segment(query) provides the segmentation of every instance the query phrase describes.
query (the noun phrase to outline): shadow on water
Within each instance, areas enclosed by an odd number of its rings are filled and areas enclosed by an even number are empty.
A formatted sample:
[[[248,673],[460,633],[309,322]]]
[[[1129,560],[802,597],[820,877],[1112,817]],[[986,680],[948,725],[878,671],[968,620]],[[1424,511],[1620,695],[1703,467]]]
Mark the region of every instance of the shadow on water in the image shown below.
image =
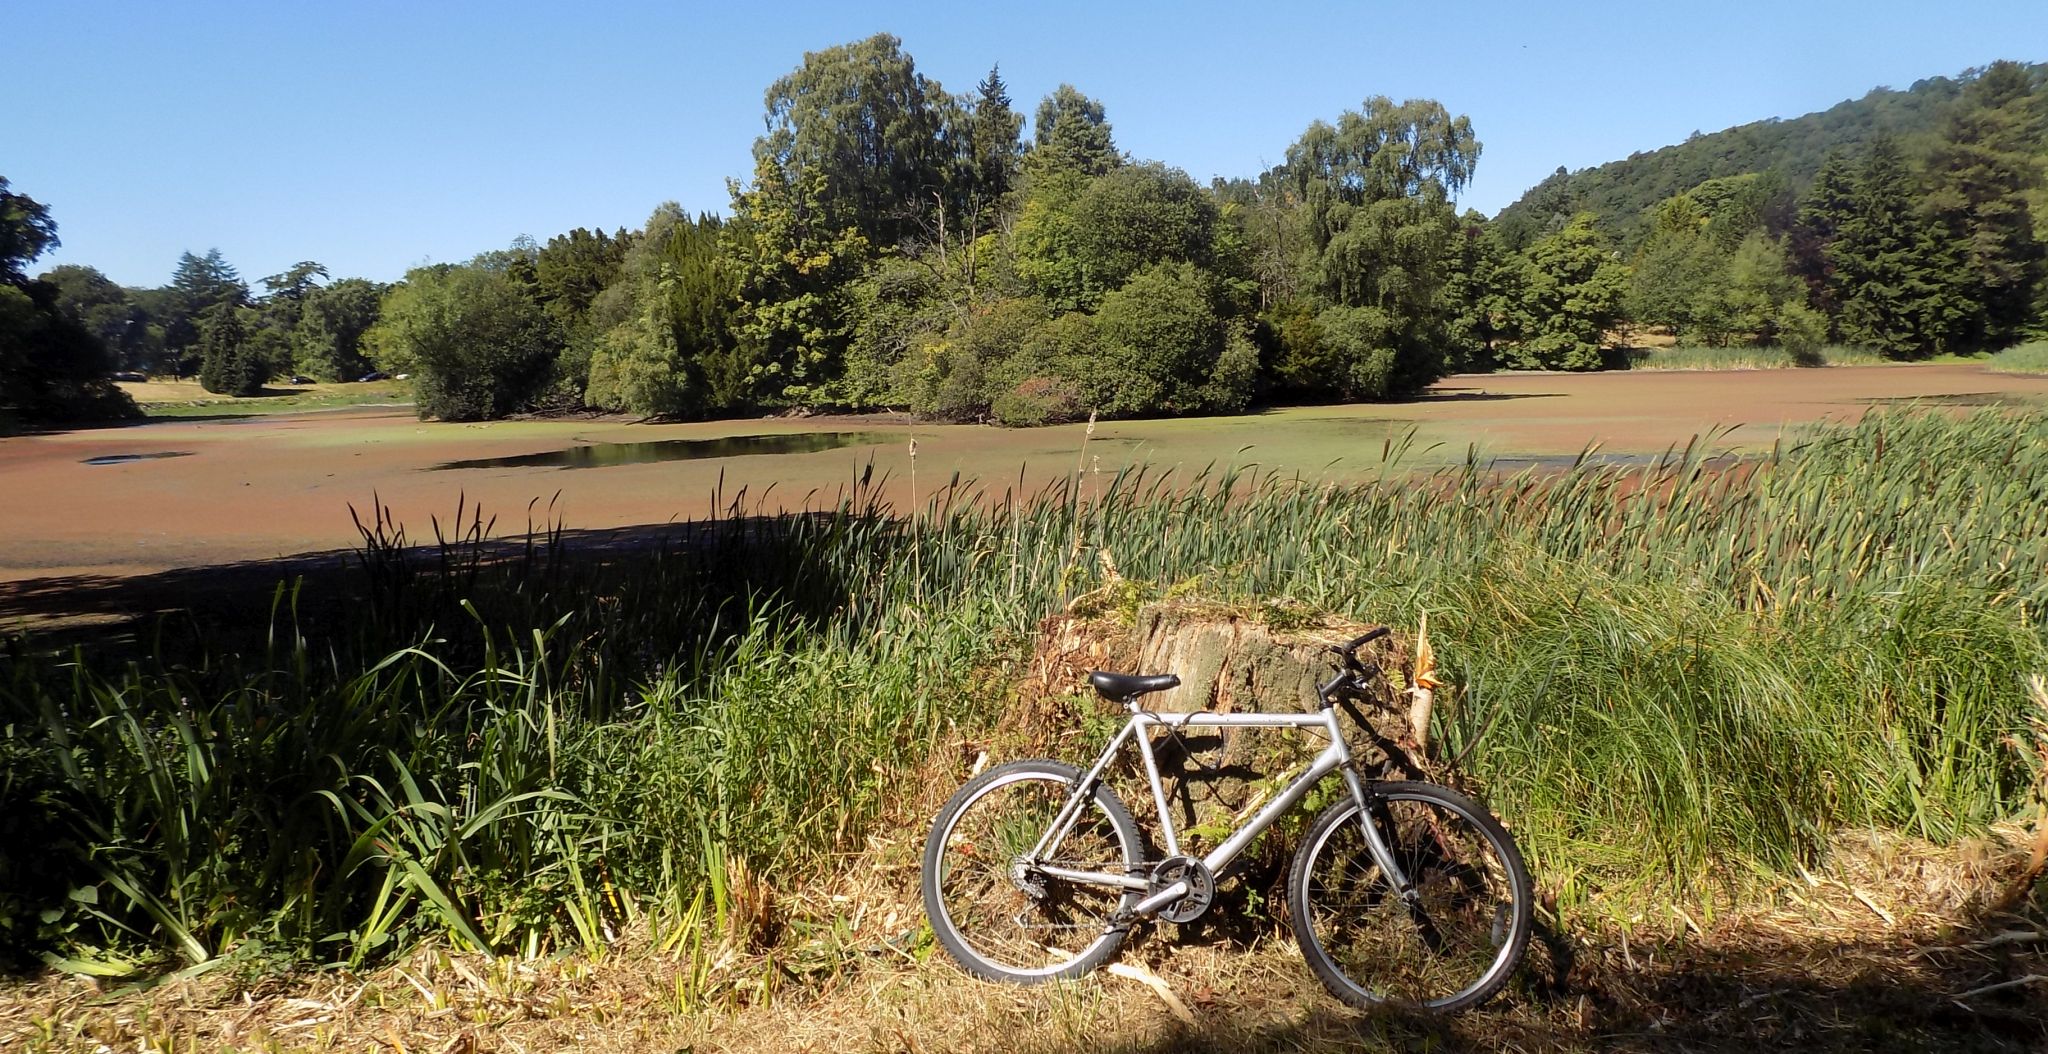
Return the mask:
[[[1565,397],[1563,392],[1500,392],[1474,388],[1429,389],[1413,400],[1424,404],[1445,402],[1498,401]]]
[[[122,464],[140,461],[185,457],[192,456],[192,451],[160,451],[158,452],[118,454],[89,457],[81,460],[81,464],[96,466]]]
[[[891,433],[869,432],[822,432],[737,436],[707,439],[684,439],[630,443],[601,443],[531,454],[449,461],[431,467],[435,471],[493,468],[546,467],[572,469],[673,461],[718,459],[744,456],[813,453],[854,446],[867,446],[896,442],[900,437]]]
[[[429,630],[456,645],[476,623],[461,605],[467,599],[494,623],[546,626],[566,611],[588,611],[587,597],[601,593],[639,619],[639,630],[657,622],[678,641],[689,635],[690,611],[756,600],[781,604],[783,618],[808,622],[830,617],[844,604],[848,587],[836,570],[821,563],[815,536],[832,518],[813,513],[572,530],[465,541],[453,551],[418,542],[366,565],[364,549],[351,548],[129,575],[63,574],[0,582],[0,644],[12,638],[46,654],[84,647],[96,663],[220,654],[262,655],[275,626],[289,626],[330,648],[372,626],[382,634],[362,647],[389,649],[413,644]],[[645,648],[653,643],[644,633],[607,644]],[[518,581],[538,568],[548,571],[548,583]],[[897,543],[893,536],[874,543],[883,548]]]
[[[1555,455],[1500,456],[1481,458],[1482,464],[1497,471],[1509,472],[1532,468],[1548,471],[1568,470],[1582,463],[1591,466],[1628,469],[1658,467],[1678,463],[1679,459],[1670,453],[1613,453],[1597,451],[1590,454]],[[1709,469],[1724,469],[1757,459],[1757,455],[1740,455],[1723,453],[1700,459],[1698,464]]]

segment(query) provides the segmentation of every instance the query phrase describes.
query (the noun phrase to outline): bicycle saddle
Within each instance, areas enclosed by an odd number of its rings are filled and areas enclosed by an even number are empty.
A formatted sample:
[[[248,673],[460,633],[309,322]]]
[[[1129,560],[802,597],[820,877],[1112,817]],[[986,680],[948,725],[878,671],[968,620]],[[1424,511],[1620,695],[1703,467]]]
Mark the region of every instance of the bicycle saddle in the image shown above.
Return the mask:
[[[1105,698],[1114,702],[1123,702],[1142,694],[1169,689],[1180,685],[1177,675],[1170,674],[1151,676],[1094,671],[1089,674],[1091,684]]]

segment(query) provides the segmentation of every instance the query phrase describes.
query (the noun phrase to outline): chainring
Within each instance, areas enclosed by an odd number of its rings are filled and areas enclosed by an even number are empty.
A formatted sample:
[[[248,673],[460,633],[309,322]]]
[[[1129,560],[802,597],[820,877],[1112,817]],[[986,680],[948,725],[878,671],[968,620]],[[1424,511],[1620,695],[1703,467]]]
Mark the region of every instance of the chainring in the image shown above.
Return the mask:
[[[1185,856],[1175,856],[1162,861],[1153,868],[1149,877],[1150,889],[1155,893],[1179,882],[1186,881],[1189,890],[1177,900],[1159,910],[1158,917],[1163,920],[1179,924],[1190,922],[1202,916],[1215,900],[1215,879],[1209,868],[1201,860]]]

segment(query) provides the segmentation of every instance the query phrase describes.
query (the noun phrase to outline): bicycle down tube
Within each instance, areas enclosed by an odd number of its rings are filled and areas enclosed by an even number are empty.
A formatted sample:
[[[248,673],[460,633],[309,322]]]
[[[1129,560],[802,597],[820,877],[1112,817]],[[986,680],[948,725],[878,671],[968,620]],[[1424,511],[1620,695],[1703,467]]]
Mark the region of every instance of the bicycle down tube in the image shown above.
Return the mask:
[[[1066,837],[1084,805],[1126,739],[1136,737],[1169,857],[1181,855],[1151,744],[1150,730],[1158,726],[1178,732],[1190,727],[1323,729],[1330,742],[1303,774],[1294,780],[1201,861],[1212,874],[1220,874],[1245,848],[1332,771],[1343,769],[1345,784],[1359,806],[1361,824],[1370,854],[1397,891],[1406,898],[1413,885],[1396,863],[1376,824],[1370,822],[1363,782],[1347,765],[1350,752],[1341,732],[1334,709],[1326,708],[1317,713],[1246,713],[1224,714],[1205,712],[1162,714],[1138,708],[1070,794],[1028,858],[1045,874],[1071,881],[1138,890],[1152,888],[1144,877],[1071,869],[1038,862],[1050,857]],[[1133,906],[1132,915],[1144,915],[1165,905],[1188,892],[1184,880],[1153,893]]]

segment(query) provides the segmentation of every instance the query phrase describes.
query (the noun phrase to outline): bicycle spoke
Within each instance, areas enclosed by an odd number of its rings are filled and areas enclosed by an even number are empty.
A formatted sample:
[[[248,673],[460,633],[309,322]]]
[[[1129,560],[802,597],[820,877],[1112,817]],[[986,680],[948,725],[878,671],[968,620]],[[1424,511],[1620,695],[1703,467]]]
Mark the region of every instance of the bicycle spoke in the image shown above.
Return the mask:
[[[1484,831],[1461,815],[1433,800],[1397,799],[1378,802],[1370,812],[1394,864],[1413,886],[1405,898],[1375,862],[1355,812],[1329,831],[1316,850],[1305,877],[1306,929],[1334,969],[1369,998],[1419,1005],[1438,1005],[1461,998],[1495,974],[1514,929],[1515,892],[1510,870]]]
[[[1056,859],[1030,863],[1025,859],[1058,815],[1072,788],[1068,781],[1046,774],[996,785],[965,804],[948,830],[936,877],[936,893],[947,923],[969,952],[997,969],[1025,972],[1042,971],[1079,958],[1109,934],[1113,918],[1126,899],[1126,891],[1061,878],[1045,873],[1040,866],[1121,875],[1131,870],[1123,840],[1103,809],[1091,799],[1060,843]]]

